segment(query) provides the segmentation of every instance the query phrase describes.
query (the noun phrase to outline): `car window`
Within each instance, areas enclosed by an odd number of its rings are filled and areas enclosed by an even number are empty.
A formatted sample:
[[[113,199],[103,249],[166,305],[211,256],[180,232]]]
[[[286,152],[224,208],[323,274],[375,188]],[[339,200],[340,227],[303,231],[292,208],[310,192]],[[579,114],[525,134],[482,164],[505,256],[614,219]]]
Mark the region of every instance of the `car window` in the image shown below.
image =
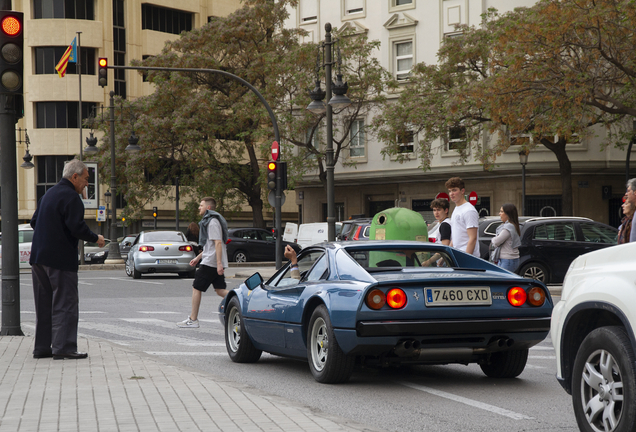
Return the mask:
[[[496,234],[496,229],[504,222],[500,221],[496,221],[498,222],[494,222],[488,225],[484,231],[484,233],[490,235],[495,236]]]
[[[259,238],[257,232],[253,230],[247,230],[243,231],[243,238],[253,240],[258,240]]]
[[[533,238],[539,240],[548,240],[571,241],[576,240],[575,232],[573,223],[563,222],[557,222],[555,223],[546,223],[535,227]]]
[[[411,268],[420,267],[454,267],[454,261],[446,252],[440,251],[426,251],[406,250],[402,249],[394,250],[389,249],[383,250],[367,250],[355,249],[348,252],[352,258],[358,262],[363,267],[368,270],[378,268],[395,267]]]
[[[304,280],[309,281],[317,281],[323,278],[326,274],[328,267],[328,263],[326,255],[323,255],[316,263]]]
[[[179,232],[149,232],[144,234],[144,242],[180,242],[185,241],[183,234]]]
[[[24,231],[18,231],[18,237],[19,243],[31,243],[33,238],[33,235],[34,231],[32,230],[26,230]]]
[[[324,255],[324,251],[320,250],[316,250],[303,254],[298,260],[299,271],[302,279],[307,276],[308,272],[316,262]],[[297,285],[296,284],[300,281],[291,277],[291,270],[289,265],[283,274],[276,280],[272,284],[272,286],[281,287]]]
[[[362,236],[362,237],[367,238],[369,238],[370,234],[370,226],[366,226],[364,229]]]
[[[610,228],[602,225],[591,223],[581,223],[580,225],[583,235],[584,241],[589,242],[601,243],[616,244],[617,242],[617,232]]]
[[[257,231],[256,233],[258,234],[259,240],[267,241],[271,241],[274,240],[273,234],[267,231]]]

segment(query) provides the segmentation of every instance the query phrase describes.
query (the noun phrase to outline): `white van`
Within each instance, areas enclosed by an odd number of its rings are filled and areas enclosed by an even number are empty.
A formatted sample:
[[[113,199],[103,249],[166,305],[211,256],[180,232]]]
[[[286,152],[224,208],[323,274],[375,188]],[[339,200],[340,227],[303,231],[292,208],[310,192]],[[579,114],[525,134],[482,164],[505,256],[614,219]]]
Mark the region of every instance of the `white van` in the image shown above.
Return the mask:
[[[303,248],[321,242],[327,241],[328,237],[328,226],[327,222],[315,223],[301,224],[298,228],[298,234],[296,243]],[[338,234],[341,228],[342,224],[341,222],[336,222],[335,227],[336,235]]]
[[[31,251],[31,244],[33,236],[34,231],[29,224],[19,224],[18,227],[19,257],[19,268],[29,268],[31,267],[29,263]],[[1,232],[0,235],[0,270],[2,267],[2,253]]]
[[[283,235],[282,240],[288,242],[296,243],[297,239],[298,231],[298,224],[289,222],[287,222],[285,226],[284,232]]]

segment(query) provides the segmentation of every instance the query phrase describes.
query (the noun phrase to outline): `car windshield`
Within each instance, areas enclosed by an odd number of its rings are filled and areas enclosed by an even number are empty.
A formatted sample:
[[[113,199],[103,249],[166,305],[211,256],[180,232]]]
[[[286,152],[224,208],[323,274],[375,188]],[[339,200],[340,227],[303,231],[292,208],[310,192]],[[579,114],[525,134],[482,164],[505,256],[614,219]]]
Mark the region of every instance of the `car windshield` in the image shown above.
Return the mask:
[[[376,250],[368,249],[351,248],[346,250],[351,257],[369,272],[376,272],[398,270],[405,268],[430,267],[454,267],[454,261],[446,252],[438,250],[437,251],[417,249],[378,249]]]
[[[174,231],[176,232],[149,232],[144,234],[144,242],[184,242],[185,239],[182,233]]]

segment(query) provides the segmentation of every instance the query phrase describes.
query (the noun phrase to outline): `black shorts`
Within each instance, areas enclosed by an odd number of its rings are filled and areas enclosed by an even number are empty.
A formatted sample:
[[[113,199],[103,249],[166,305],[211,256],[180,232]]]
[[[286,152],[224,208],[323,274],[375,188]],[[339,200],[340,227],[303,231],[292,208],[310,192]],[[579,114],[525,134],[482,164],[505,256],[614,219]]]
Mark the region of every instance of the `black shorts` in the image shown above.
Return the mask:
[[[212,284],[215,290],[222,289],[226,289],[226,284],[224,275],[218,275],[217,268],[204,265],[200,265],[196,272],[193,284],[193,288],[205,293],[211,284]]]

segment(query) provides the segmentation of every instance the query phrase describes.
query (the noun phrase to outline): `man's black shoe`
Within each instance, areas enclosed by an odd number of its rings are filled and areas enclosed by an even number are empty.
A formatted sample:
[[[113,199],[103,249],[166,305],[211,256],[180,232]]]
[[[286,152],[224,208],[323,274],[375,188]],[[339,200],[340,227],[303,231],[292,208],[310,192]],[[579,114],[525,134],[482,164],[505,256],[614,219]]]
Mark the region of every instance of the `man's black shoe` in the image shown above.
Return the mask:
[[[49,358],[53,357],[53,355],[50,351],[49,353],[41,353],[35,354],[34,352],[33,357],[34,359]]]
[[[69,353],[53,354],[53,359],[55,360],[68,359],[83,359],[88,357],[88,353],[76,352],[67,352]]]

